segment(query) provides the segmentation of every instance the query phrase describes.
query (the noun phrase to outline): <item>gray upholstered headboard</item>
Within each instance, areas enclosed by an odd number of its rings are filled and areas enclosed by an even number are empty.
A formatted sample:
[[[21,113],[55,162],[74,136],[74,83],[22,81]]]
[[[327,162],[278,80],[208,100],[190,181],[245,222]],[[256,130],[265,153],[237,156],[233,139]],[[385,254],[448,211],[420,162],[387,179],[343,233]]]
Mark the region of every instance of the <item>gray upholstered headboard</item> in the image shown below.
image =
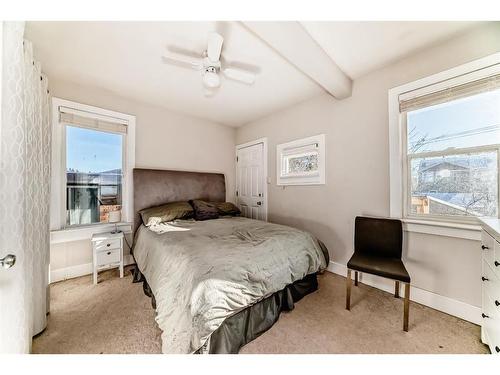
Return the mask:
[[[141,219],[138,212],[143,209],[175,201],[186,201],[192,199],[203,199],[213,201],[225,201],[226,196],[225,181],[224,174],[167,170],[145,169],[136,168],[133,170],[134,198],[134,221],[133,234],[141,224]]]

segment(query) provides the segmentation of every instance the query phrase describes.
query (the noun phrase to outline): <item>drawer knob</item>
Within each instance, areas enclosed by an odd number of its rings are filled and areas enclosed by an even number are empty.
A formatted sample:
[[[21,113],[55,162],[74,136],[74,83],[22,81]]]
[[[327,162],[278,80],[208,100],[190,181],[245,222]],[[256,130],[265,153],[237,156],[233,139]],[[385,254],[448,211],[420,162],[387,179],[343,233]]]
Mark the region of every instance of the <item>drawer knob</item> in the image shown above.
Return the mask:
[[[489,318],[489,316],[483,313],[482,314],[482,318]]]
[[[494,262],[494,263],[496,267],[500,266],[500,263],[497,261]]]
[[[489,247],[484,245],[483,245],[480,247],[484,250],[489,249]]]
[[[500,302],[497,300],[495,300],[495,304],[496,306],[500,306]]]
[[[481,277],[482,281],[489,281],[489,279],[483,276]]]
[[[110,243],[109,243],[105,246],[110,247]]]
[[[495,349],[497,353],[500,353],[500,347],[496,346],[495,345]]]
[[[111,253],[112,252],[107,252],[107,255],[110,255]]]

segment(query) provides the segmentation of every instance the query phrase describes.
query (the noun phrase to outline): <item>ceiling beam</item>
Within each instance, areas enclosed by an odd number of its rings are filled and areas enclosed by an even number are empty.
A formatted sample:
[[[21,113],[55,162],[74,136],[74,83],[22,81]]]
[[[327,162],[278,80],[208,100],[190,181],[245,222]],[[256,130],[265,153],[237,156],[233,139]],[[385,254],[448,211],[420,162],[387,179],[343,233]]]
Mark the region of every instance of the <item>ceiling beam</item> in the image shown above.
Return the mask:
[[[337,99],[343,99],[351,96],[352,88],[352,81],[336,64],[310,35],[299,22],[282,22],[244,21],[243,25],[265,42],[290,63],[322,87],[330,94]]]

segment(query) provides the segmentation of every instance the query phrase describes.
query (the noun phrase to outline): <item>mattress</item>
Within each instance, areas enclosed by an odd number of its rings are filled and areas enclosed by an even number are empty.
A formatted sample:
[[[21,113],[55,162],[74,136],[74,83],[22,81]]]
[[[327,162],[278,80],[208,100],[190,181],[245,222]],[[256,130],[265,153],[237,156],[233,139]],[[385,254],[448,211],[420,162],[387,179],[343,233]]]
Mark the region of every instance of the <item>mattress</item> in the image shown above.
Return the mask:
[[[319,243],[311,234],[291,227],[244,218],[237,217],[203,221],[181,220],[148,228],[141,226],[137,231],[133,250],[138,269],[146,278],[156,303],[156,320],[162,332],[162,352],[167,353],[193,353],[206,346],[211,336],[228,318],[302,279],[326,268],[328,259]]]

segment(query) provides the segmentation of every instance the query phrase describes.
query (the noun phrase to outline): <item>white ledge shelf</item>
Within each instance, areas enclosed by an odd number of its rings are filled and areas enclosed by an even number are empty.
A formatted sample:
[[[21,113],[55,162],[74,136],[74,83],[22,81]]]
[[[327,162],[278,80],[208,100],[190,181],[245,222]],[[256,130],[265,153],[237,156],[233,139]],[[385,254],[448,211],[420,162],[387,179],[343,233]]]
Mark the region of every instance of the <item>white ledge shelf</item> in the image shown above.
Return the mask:
[[[487,232],[492,236],[498,241],[500,242],[500,219],[496,217],[483,217],[478,219],[480,220],[482,226],[485,230]]]
[[[67,228],[59,230],[55,230],[51,231],[50,236],[50,243],[53,244],[84,240],[90,240],[93,234],[109,232],[115,228],[115,224],[105,223],[107,224],[100,224],[76,227],[71,228]],[[128,222],[121,222],[117,223],[117,227],[125,233],[131,233],[132,229],[132,223]]]
[[[407,219],[403,219],[403,227],[405,231],[410,232],[434,235],[452,237],[465,239],[479,241],[481,237],[481,226],[479,225],[466,224],[449,222],[442,222],[426,220]]]

